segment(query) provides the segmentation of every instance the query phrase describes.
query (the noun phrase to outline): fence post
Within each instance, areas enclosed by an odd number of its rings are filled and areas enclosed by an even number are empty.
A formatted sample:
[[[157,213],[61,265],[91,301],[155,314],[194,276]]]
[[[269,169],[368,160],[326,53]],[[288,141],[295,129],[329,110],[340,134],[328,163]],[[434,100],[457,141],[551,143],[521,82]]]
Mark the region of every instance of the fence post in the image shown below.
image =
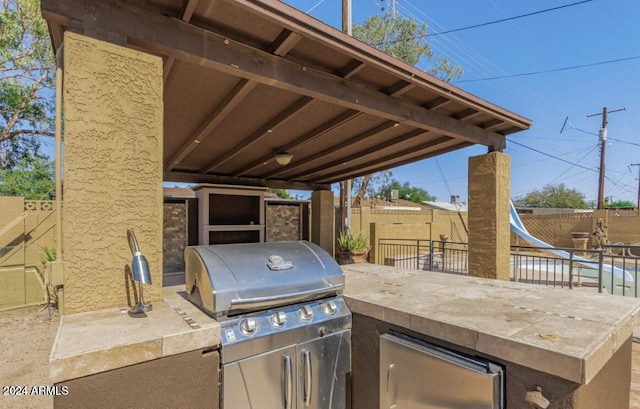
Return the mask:
[[[599,266],[598,271],[599,269],[598,276],[598,292],[602,294],[603,280],[603,270],[604,252],[601,248],[598,252],[598,262]],[[614,287],[613,272],[612,273],[612,287],[611,291],[613,296],[614,291]],[[623,290],[624,292],[624,287]]]
[[[419,264],[420,256],[420,240],[418,239],[416,239],[416,256],[415,254],[416,260],[416,270],[420,270]]]
[[[434,249],[434,242],[431,238],[429,241],[430,252],[429,257],[429,270],[432,271],[433,271],[433,267]]]
[[[575,251],[571,250],[569,252],[570,257],[569,258],[569,288],[572,289],[573,289],[573,262],[574,252]]]
[[[441,242],[442,256],[442,272],[445,272],[446,270],[446,253],[447,249],[446,246],[447,242],[443,241]]]

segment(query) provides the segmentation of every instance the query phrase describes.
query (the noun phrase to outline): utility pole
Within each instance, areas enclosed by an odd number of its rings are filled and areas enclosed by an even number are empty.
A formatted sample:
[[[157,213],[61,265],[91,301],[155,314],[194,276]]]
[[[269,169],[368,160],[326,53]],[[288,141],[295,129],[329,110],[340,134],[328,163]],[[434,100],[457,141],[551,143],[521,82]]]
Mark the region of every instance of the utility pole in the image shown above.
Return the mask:
[[[627,108],[616,109],[618,110],[608,111],[608,107],[604,107],[602,113],[592,114],[588,114],[587,117],[590,117],[602,115],[602,124],[599,133],[601,145],[600,165],[599,178],[599,183],[597,205],[598,210],[604,209],[604,192],[605,170],[605,155],[606,151],[607,129],[608,119],[607,121],[608,114],[625,110]]]
[[[342,32],[352,36],[352,5],[351,0],[342,0]]]
[[[349,179],[340,183],[339,228],[340,232],[346,231],[350,231],[351,223],[351,187],[352,181]],[[342,30],[344,34],[352,35],[352,4],[351,0],[342,0]]]
[[[640,163],[635,163],[637,164],[632,164],[629,166],[638,166],[638,188],[637,206],[640,211]]]

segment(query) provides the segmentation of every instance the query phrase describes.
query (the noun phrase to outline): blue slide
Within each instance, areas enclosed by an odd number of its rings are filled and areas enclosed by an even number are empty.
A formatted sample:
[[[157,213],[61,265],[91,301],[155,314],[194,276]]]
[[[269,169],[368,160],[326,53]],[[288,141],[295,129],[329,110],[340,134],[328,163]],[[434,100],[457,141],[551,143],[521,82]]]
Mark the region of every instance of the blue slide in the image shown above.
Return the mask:
[[[532,245],[545,249],[545,251],[563,259],[569,260],[570,256],[569,252],[556,249],[549,244],[535,237],[529,233],[519,217],[512,202],[510,204],[510,222],[511,230],[518,236],[524,239]],[[622,295],[622,288],[634,282],[633,276],[626,271],[618,267],[611,265],[603,265],[603,284],[607,291],[611,294],[617,293]],[[576,256],[574,256],[573,261],[584,269],[579,276],[596,280],[598,280],[598,273],[599,265],[591,260]],[[614,274],[613,290],[611,277],[606,276],[612,273]],[[628,290],[624,292],[628,295],[634,295],[634,291]]]

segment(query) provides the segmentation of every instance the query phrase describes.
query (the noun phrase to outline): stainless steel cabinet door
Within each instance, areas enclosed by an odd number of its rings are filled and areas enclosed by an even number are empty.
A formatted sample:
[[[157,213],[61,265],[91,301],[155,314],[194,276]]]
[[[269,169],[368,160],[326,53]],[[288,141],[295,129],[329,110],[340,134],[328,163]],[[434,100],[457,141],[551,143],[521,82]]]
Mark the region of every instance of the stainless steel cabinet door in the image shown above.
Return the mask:
[[[351,341],[350,331],[344,331],[305,343],[300,344],[297,349],[299,374],[298,383],[298,409],[346,409],[347,390],[346,378],[351,369],[350,345]]]
[[[295,375],[297,370],[296,349],[292,346],[223,365],[223,401],[220,409],[296,409],[296,400],[297,379]]]
[[[502,409],[502,369],[494,364],[465,356],[415,340],[410,340],[386,334],[380,337],[380,409]]]

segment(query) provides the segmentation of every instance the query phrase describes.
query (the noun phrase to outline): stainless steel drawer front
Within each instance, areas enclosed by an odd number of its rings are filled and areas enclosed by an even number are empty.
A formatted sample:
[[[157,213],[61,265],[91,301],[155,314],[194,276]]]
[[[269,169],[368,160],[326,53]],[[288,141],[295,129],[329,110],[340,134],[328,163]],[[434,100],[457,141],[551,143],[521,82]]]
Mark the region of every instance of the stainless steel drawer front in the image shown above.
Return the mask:
[[[466,409],[470,408],[481,409],[503,409],[503,372],[501,367],[483,360],[467,357],[451,351],[417,340],[385,334],[380,337],[380,409],[400,408],[405,409]]]

